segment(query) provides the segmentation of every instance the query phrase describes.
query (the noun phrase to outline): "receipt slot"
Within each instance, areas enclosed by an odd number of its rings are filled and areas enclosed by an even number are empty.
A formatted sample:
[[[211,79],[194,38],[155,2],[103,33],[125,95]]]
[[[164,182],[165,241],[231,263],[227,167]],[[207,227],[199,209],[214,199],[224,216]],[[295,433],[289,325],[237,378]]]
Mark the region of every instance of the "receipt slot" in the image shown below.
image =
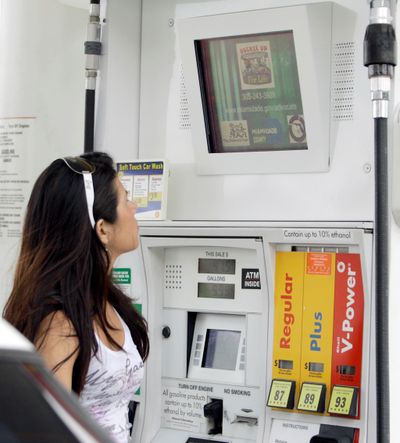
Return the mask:
[[[362,226],[353,228],[321,227],[303,229],[271,226],[219,228],[204,226],[175,226],[172,222],[160,227],[141,225],[141,251],[147,297],[143,310],[149,325],[151,348],[133,435],[133,442],[166,443],[204,442],[255,443],[303,443],[326,441],[372,442],[369,416],[374,413],[374,374],[371,363],[372,336],[370,284],[372,240],[371,231]]]

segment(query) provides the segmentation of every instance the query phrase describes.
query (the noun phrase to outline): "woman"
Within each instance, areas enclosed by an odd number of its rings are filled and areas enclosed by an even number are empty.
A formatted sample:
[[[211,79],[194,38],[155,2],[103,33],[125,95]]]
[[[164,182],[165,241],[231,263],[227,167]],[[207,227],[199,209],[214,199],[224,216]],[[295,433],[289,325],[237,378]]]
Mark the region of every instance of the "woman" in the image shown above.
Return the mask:
[[[82,403],[94,417],[118,442],[126,443],[129,437],[128,404],[143,377],[143,361],[147,358],[149,347],[146,322],[133,308],[132,301],[111,282],[111,271],[115,260],[121,254],[135,249],[138,245],[138,227],[135,219],[136,205],[127,199],[127,194],[116,174],[111,157],[103,153],[91,153],[76,157],[56,160],[41,174],[34,186],[28,205],[23,231],[21,248],[12,291],[4,311],[4,317],[34,343],[46,364],[65,387],[77,393]]]

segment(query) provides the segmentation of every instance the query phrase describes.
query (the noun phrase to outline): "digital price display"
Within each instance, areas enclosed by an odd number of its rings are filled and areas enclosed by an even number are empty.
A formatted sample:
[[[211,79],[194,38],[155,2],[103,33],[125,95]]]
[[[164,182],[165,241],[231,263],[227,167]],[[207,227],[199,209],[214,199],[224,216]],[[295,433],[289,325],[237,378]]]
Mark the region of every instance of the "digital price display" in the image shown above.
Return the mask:
[[[236,270],[236,260],[232,259],[225,259],[203,258],[199,258],[198,263],[198,273],[203,274],[221,274],[234,275]]]
[[[288,370],[292,370],[293,368],[293,360],[280,360],[282,359],[275,361],[275,365],[280,369]]]
[[[200,282],[198,285],[198,297],[201,298],[227,299],[235,299],[235,284],[213,283],[204,283]]]
[[[325,408],[326,384],[308,383],[303,383],[301,390],[299,399],[297,409],[304,411],[311,412],[316,412],[320,413],[324,412]]]
[[[311,372],[316,372],[323,373],[324,371],[324,364],[322,363],[309,362],[308,366],[308,370]]]
[[[347,365],[340,365],[339,368],[339,374],[343,375],[347,375],[354,376],[356,373],[356,368],[355,366]]]
[[[338,386],[333,386],[332,393],[328,410],[329,414],[336,414],[350,416],[357,416],[358,393],[358,389],[356,387]]]
[[[293,409],[294,405],[295,393],[295,381],[281,380],[273,380],[271,386],[267,402],[267,406],[275,408]]]

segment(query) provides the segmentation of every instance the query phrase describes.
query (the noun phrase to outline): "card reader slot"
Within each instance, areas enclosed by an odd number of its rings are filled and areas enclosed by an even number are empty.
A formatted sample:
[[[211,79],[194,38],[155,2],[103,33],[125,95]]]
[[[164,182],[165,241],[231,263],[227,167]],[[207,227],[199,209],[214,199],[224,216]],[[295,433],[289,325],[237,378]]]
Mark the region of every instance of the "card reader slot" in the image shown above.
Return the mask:
[[[236,415],[234,420],[231,423],[231,424],[236,423],[243,423],[247,424],[251,426],[254,426],[258,424],[258,418],[253,416]]]
[[[197,315],[197,312],[188,312],[188,316],[187,337],[187,356],[186,369],[186,373],[188,373],[190,361],[190,357],[193,341],[194,332]]]

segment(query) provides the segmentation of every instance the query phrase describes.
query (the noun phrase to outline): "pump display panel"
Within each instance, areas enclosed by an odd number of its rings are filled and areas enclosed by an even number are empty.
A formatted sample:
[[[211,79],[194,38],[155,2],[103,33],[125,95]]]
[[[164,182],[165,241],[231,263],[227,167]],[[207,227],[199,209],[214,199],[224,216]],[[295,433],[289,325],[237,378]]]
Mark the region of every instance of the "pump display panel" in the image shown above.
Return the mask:
[[[167,249],[165,259],[166,260],[164,277],[165,291],[165,302],[167,306],[189,307],[194,311],[201,309],[218,311],[222,309],[230,311],[244,312],[249,309],[259,312],[262,301],[261,294],[260,268],[257,264],[257,259],[255,251],[247,248],[240,249],[228,247],[220,248],[206,247],[171,248]]]
[[[197,56],[204,102],[205,118],[209,129],[208,136],[208,148],[210,153],[307,149],[306,133],[294,42],[292,30],[279,32],[200,40],[196,42]]]

